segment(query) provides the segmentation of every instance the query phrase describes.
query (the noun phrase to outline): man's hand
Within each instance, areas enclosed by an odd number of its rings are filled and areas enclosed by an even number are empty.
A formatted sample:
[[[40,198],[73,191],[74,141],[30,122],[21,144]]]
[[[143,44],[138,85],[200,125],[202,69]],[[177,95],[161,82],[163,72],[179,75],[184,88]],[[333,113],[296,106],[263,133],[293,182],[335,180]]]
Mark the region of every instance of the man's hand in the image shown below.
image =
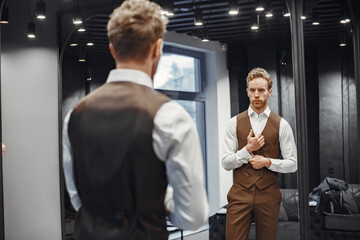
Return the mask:
[[[247,161],[256,169],[260,169],[264,167],[270,167],[271,163],[270,159],[268,158],[266,158],[260,155],[253,155],[253,157]]]
[[[249,135],[247,137],[247,141],[246,150],[250,153],[259,149],[265,144],[265,141],[264,136],[259,134],[259,135],[255,137],[252,129],[251,128]]]
[[[4,154],[6,150],[6,146],[2,143],[2,156]]]

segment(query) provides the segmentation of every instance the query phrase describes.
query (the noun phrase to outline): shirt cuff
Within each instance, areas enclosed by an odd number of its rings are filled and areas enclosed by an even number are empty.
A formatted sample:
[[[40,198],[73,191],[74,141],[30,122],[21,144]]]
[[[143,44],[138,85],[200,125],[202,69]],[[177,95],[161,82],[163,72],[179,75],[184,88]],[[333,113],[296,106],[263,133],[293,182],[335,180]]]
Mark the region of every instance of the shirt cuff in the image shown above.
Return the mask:
[[[274,171],[276,170],[276,159],[269,158],[271,163],[271,164],[268,168],[269,170]]]
[[[236,154],[237,156],[237,161],[241,163],[248,163],[248,159],[252,158],[252,156],[246,149],[246,147],[241,148],[243,149],[238,150]]]

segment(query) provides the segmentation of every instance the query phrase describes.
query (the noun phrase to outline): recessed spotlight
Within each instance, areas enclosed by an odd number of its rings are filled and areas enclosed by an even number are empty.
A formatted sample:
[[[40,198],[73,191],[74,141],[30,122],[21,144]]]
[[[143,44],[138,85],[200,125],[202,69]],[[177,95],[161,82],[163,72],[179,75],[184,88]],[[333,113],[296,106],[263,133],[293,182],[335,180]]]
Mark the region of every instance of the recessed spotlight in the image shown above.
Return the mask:
[[[303,20],[306,20],[308,18],[305,16],[301,16],[302,21]]]
[[[254,10],[260,12],[265,10],[264,7],[258,7]]]
[[[282,16],[286,17],[290,17],[291,14],[289,13],[284,13],[284,15]]]
[[[75,47],[79,45],[76,43],[71,43],[70,45],[71,47]]]
[[[340,43],[339,45],[340,47],[344,47],[347,46],[346,43]]]
[[[94,43],[90,42],[89,42],[85,45],[90,46],[94,46]]]
[[[312,25],[320,25],[320,22],[313,22]]]
[[[267,12],[265,16],[268,18],[274,17],[272,16],[274,15],[270,12],[268,12],[268,14]]]

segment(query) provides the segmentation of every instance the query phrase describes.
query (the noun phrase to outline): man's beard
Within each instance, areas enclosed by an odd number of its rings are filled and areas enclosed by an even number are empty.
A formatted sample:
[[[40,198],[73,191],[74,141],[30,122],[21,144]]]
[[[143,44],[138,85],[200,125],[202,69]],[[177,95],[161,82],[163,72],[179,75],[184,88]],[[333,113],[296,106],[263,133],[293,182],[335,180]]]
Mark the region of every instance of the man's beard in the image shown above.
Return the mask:
[[[256,108],[261,108],[265,106],[266,104],[267,103],[263,100],[253,100],[252,102],[252,106]]]

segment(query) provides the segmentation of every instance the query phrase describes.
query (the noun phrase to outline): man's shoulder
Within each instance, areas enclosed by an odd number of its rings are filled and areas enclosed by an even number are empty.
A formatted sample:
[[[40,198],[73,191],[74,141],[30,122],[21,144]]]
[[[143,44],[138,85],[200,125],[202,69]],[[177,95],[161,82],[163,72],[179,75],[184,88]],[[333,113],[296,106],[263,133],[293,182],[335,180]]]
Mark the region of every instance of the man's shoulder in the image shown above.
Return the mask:
[[[248,118],[248,110],[246,110],[240,113],[235,116],[236,119],[239,120],[246,118]]]
[[[286,120],[283,118],[279,115],[272,111],[271,110],[269,117],[270,118],[274,120],[279,122],[283,120],[281,119]]]

